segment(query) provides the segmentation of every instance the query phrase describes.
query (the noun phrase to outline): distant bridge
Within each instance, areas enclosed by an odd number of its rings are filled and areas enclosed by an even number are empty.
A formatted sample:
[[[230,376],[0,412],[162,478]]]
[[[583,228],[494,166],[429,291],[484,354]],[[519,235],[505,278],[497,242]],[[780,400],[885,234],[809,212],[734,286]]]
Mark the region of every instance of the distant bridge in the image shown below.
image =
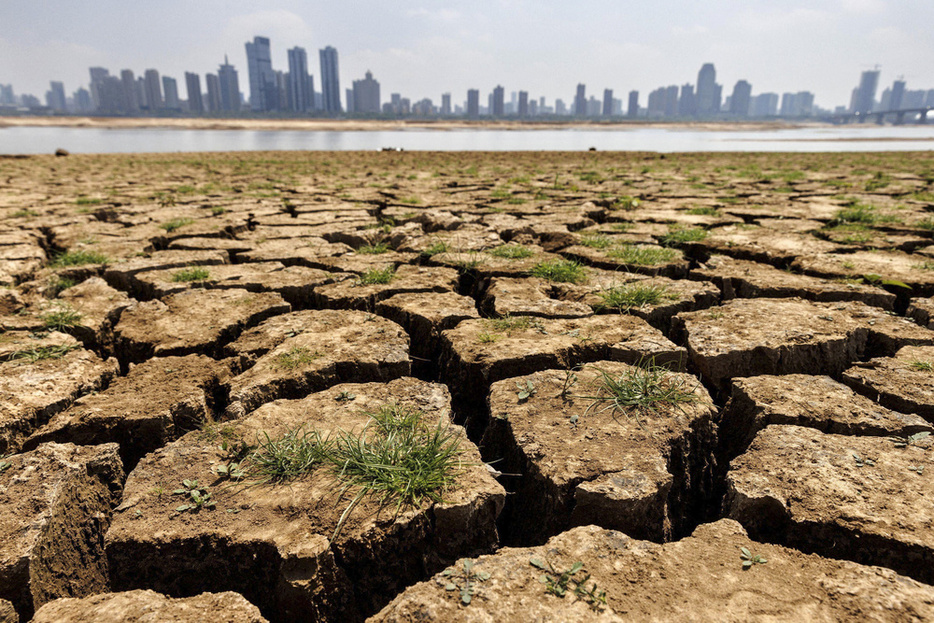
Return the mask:
[[[905,119],[907,115],[919,115],[916,124],[927,124],[927,114],[934,110],[934,107],[929,106],[914,108],[882,111],[864,112],[855,112],[829,115],[826,119],[831,122],[836,124],[865,123],[870,120],[877,124],[883,124],[887,116],[895,116],[894,125],[901,125],[905,123]]]

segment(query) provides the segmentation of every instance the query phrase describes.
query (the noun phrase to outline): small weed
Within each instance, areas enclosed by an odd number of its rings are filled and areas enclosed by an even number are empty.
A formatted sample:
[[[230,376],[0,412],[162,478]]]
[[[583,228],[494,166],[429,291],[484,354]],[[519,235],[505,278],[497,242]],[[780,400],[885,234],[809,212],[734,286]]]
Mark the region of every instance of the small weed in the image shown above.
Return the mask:
[[[917,371],[928,372],[934,372],[934,363],[927,361],[916,360],[909,362],[908,367],[913,370]]]
[[[619,222],[611,224],[611,229],[618,231],[625,232],[631,230],[634,226],[634,224],[629,222]]]
[[[636,245],[626,244],[616,248],[608,250],[606,254],[609,257],[620,261],[625,264],[650,266],[662,264],[676,260],[680,255],[678,251],[674,249],[657,247],[644,245]]]
[[[655,305],[664,300],[678,300],[678,295],[668,292],[667,286],[651,285],[644,285],[636,283],[613,287],[596,293],[603,300],[595,307],[599,310],[604,309],[615,309],[623,311],[648,305]]]
[[[630,211],[639,207],[640,201],[634,197],[628,196],[621,196],[608,208],[611,210],[619,210]]]
[[[109,262],[109,258],[103,254],[91,251],[77,250],[63,253],[56,256],[53,260],[50,266],[53,268],[57,268],[86,265],[89,264],[105,264]]]
[[[613,244],[613,240],[609,236],[602,234],[589,234],[581,237],[580,244],[587,247],[598,249],[605,249],[611,247]]]
[[[431,257],[438,254],[450,252],[450,247],[445,241],[439,241],[434,243],[422,252],[421,255],[425,257]]]
[[[65,290],[77,284],[78,283],[74,280],[57,276],[51,276],[48,281],[48,284],[45,291],[45,295],[51,298],[56,298]]]
[[[600,374],[598,390],[595,395],[580,397],[591,402],[588,411],[604,404],[602,411],[608,410],[615,415],[620,412],[633,415],[641,427],[640,414],[656,412],[660,407],[671,406],[680,408],[683,404],[695,402],[698,398],[695,393],[696,385],[690,387],[683,377],[673,375],[668,369],[654,364],[654,359],[629,368],[618,376],[614,376],[603,370],[597,369]]]
[[[168,233],[171,233],[183,227],[194,223],[194,220],[190,218],[177,218],[161,224],[158,226],[163,229]]]
[[[529,275],[554,282],[579,284],[587,281],[588,270],[578,262],[557,258],[551,260],[547,260],[536,265],[530,270]]]
[[[923,474],[925,467],[924,465],[914,465],[908,467],[909,470],[914,472],[918,474],[919,475],[923,475]]]
[[[203,509],[213,509],[217,504],[211,499],[212,495],[205,486],[200,486],[197,480],[189,480],[187,479],[182,482],[182,488],[174,490],[171,494],[176,495],[188,496],[189,500],[186,504],[176,507],[175,511],[180,513],[187,512],[196,513]]]
[[[22,209],[12,213],[11,216],[13,218],[29,218],[34,217],[39,215],[39,213],[34,211],[30,209]]]
[[[441,574],[449,579],[445,586],[445,590],[450,591],[455,591],[459,589],[461,601],[465,606],[469,605],[476,590],[476,584],[490,579],[491,575],[489,572],[474,572],[475,562],[468,560],[464,560],[462,564],[462,570],[459,572],[452,568],[447,569]]]
[[[508,315],[501,318],[491,319],[484,319],[483,324],[489,329],[497,333],[503,333],[510,335],[516,331],[522,331],[531,329],[535,329],[542,333],[546,333],[544,327],[540,319],[534,317],[524,316],[512,316]]]
[[[598,609],[607,603],[606,592],[598,589],[595,581],[589,589],[586,585],[592,575],[586,573],[582,562],[575,562],[568,570],[558,572],[550,562],[547,563],[533,557],[529,562],[533,566],[547,573],[540,576],[540,580],[545,586],[546,593],[552,594],[563,599],[570,589],[577,598],[587,602],[593,609]],[[587,574],[581,579],[574,578],[579,573]]]
[[[12,353],[11,360],[24,360],[31,363],[43,360],[54,359],[60,359],[73,350],[80,348],[75,345],[59,345],[55,346],[50,346],[38,347]]]
[[[321,353],[317,351],[312,352],[306,347],[297,346],[277,355],[272,362],[274,366],[282,369],[291,370],[305,366],[321,356]]]
[[[485,344],[489,343],[493,343],[501,339],[503,336],[487,332],[483,332],[477,335],[477,339],[479,343]]]
[[[83,196],[79,196],[74,203],[77,205],[83,206],[94,205],[99,205],[104,201],[99,198],[91,198]]]
[[[536,389],[533,383],[530,379],[527,379],[524,384],[520,382],[516,382],[516,386],[518,390],[517,395],[518,400],[522,402],[526,400],[536,393]]]
[[[0,473],[4,472],[6,469],[10,468],[12,464],[9,462],[0,460]]]
[[[210,211],[213,216],[218,216],[226,213],[227,209],[223,207],[217,206],[213,206]]]
[[[191,267],[171,273],[171,282],[185,282],[204,281],[209,279],[210,275],[209,271],[202,267]]]
[[[720,216],[721,212],[718,208],[711,206],[700,206],[692,208],[685,210],[687,214],[695,215],[708,216]]]
[[[745,547],[740,547],[741,552],[740,557],[742,561],[742,569],[747,570],[758,564],[766,564],[768,561],[760,555],[751,553],[750,550]]]
[[[513,244],[508,244],[486,250],[486,253],[495,257],[499,258],[515,260],[516,259],[524,259],[532,256],[535,254],[534,250],[528,248],[521,245]]]
[[[383,254],[391,250],[390,249],[389,245],[381,241],[380,243],[362,246],[356,250],[356,253],[361,254],[374,255],[379,254]]]
[[[280,484],[303,476],[327,461],[332,445],[330,441],[322,438],[318,431],[308,431],[298,427],[289,430],[279,437],[273,438],[264,432],[264,439],[259,440],[256,447],[247,458],[247,472],[252,476],[258,477],[260,482]]]
[[[395,269],[392,265],[379,269],[371,269],[362,273],[355,284],[361,286],[370,285],[382,285],[389,284],[395,276]]]
[[[913,268],[929,271],[934,270],[934,261],[925,261],[918,264],[913,265]]]
[[[348,402],[353,401],[356,397],[356,395],[346,390],[341,390],[335,398],[336,402]]]
[[[707,237],[708,233],[704,228],[697,228],[671,227],[667,234],[661,237],[660,241],[663,246],[670,247],[677,246],[683,244],[699,242],[703,240]]]
[[[886,439],[892,441],[897,448],[905,448],[917,444],[931,435],[930,431],[923,431],[907,436],[891,436]]]
[[[411,197],[407,197],[399,199],[400,203],[411,205],[417,205],[422,203],[422,200],[417,197],[413,196]]]
[[[873,206],[857,203],[853,204],[836,212],[833,218],[828,224],[829,227],[857,223],[869,226],[877,222],[879,217]]]
[[[858,454],[853,453],[852,455],[854,459],[856,466],[860,468],[866,466],[874,466],[875,464],[874,460],[867,458],[861,458]]]
[[[63,331],[71,327],[77,326],[80,322],[82,315],[75,310],[64,305],[60,305],[58,309],[46,313],[41,316],[44,328],[56,331]]]

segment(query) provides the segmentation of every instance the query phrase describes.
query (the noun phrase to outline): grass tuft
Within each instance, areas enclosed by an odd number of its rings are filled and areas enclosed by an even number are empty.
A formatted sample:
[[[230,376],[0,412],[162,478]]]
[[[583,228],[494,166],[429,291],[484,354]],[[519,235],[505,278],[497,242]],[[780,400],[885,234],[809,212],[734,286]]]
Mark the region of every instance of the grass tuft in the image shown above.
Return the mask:
[[[186,282],[203,281],[209,279],[210,275],[209,271],[202,267],[190,267],[174,272],[171,277],[171,282]]]
[[[43,360],[52,359],[59,359],[63,357],[68,353],[80,347],[73,345],[60,345],[52,346],[38,347],[13,353],[10,359],[17,360],[24,360],[31,363]]]
[[[703,240],[707,237],[707,231],[702,228],[694,228],[672,227],[668,233],[661,237],[660,241],[663,246],[670,247],[688,243],[699,242]]]
[[[580,244],[587,247],[598,249],[605,249],[610,247],[614,244],[612,238],[604,234],[589,234],[581,237]]]
[[[507,244],[487,250],[486,253],[498,258],[509,259],[524,259],[533,256],[535,251],[524,246],[516,244]]]
[[[68,328],[76,326],[80,323],[82,316],[79,312],[62,304],[59,308],[48,312],[42,315],[41,318],[43,325],[46,329],[57,331],[63,331]]]
[[[371,269],[362,273],[358,279],[357,284],[361,286],[368,285],[382,285],[389,284],[395,276],[395,268],[391,265],[381,269]]]
[[[292,348],[285,352],[278,355],[274,358],[273,365],[276,367],[288,370],[292,370],[304,366],[321,357],[321,353],[317,351],[312,351],[305,347],[298,346]]]
[[[598,296],[602,299],[600,304],[595,307],[599,309],[615,309],[623,311],[633,308],[637,308],[647,305],[654,305],[664,300],[676,300],[680,297],[675,294],[669,292],[666,286],[652,285],[646,285],[634,283],[614,287],[598,292]]]
[[[105,255],[97,252],[80,250],[70,251],[57,255],[53,260],[50,266],[53,268],[57,268],[86,265],[89,264],[105,264],[109,262],[109,258]]]
[[[307,431],[299,427],[287,431],[281,436],[273,438],[264,432],[264,439],[258,440],[257,447],[248,455],[247,472],[252,476],[256,476],[261,483],[273,483],[280,484],[303,476],[328,461],[332,444],[329,440],[323,439],[318,431]]]
[[[643,245],[626,244],[607,251],[606,255],[611,258],[616,259],[625,264],[638,265],[645,265],[649,266],[667,263],[679,259],[680,253],[674,249]]]
[[[380,242],[380,243],[362,246],[356,250],[356,253],[361,254],[366,254],[370,255],[383,254],[389,251],[390,249],[389,245],[384,242]]]
[[[553,282],[578,284],[586,282],[588,277],[586,268],[578,262],[557,258],[539,263],[530,270],[530,275]]]
[[[934,363],[927,361],[918,360],[909,362],[908,367],[913,370],[917,371],[928,372],[934,372]]]
[[[166,222],[159,225],[160,228],[164,229],[167,233],[171,233],[185,226],[192,224],[194,220],[190,218],[177,218]]]
[[[696,385],[690,386],[684,378],[675,375],[665,367],[654,365],[654,359],[629,368],[617,377],[603,370],[599,370],[598,390],[595,395],[581,397],[592,401],[589,409],[597,408],[602,405],[602,410],[610,410],[613,414],[622,413],[634,416],[641,427],[640,415],[658,412],[658,408],[684,405],[698,400],[694,392]]]

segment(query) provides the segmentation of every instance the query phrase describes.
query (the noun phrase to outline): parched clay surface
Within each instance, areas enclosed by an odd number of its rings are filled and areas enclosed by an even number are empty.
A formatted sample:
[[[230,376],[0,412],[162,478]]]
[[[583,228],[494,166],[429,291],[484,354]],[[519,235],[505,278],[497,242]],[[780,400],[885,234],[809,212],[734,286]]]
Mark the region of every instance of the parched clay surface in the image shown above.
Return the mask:
[[[36,623],[121,623],[129,621],[152,623],[159,621],[175,623],[200,623],[207,615],[213,620],[228,623],[268,623],[257,608],[236,593],[204,593],[193,597],[173,599],[150,590],[138,590],[119,593],[106,593],[79,599],[61,599],[48,603],[38,610],[32,621]]]

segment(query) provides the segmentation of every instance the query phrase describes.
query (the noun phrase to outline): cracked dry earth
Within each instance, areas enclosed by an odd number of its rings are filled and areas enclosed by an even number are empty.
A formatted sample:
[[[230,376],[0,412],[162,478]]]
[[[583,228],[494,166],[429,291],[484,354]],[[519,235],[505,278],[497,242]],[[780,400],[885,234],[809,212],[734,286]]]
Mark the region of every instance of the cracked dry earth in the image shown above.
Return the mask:
[[[0,621],[598,621],[653,620],[934,621],[934,158],[930,153],[884,154],[397,153],[383,152],[31,157],[0,160]],[[261,450],[273,443],[297,466],[301,444],[328,453],[339,439],[363,446],[389,435],[385,417],[453,441],[454,469],[422,498],[384,497],[319,458],[280,478],[261,472]]]

